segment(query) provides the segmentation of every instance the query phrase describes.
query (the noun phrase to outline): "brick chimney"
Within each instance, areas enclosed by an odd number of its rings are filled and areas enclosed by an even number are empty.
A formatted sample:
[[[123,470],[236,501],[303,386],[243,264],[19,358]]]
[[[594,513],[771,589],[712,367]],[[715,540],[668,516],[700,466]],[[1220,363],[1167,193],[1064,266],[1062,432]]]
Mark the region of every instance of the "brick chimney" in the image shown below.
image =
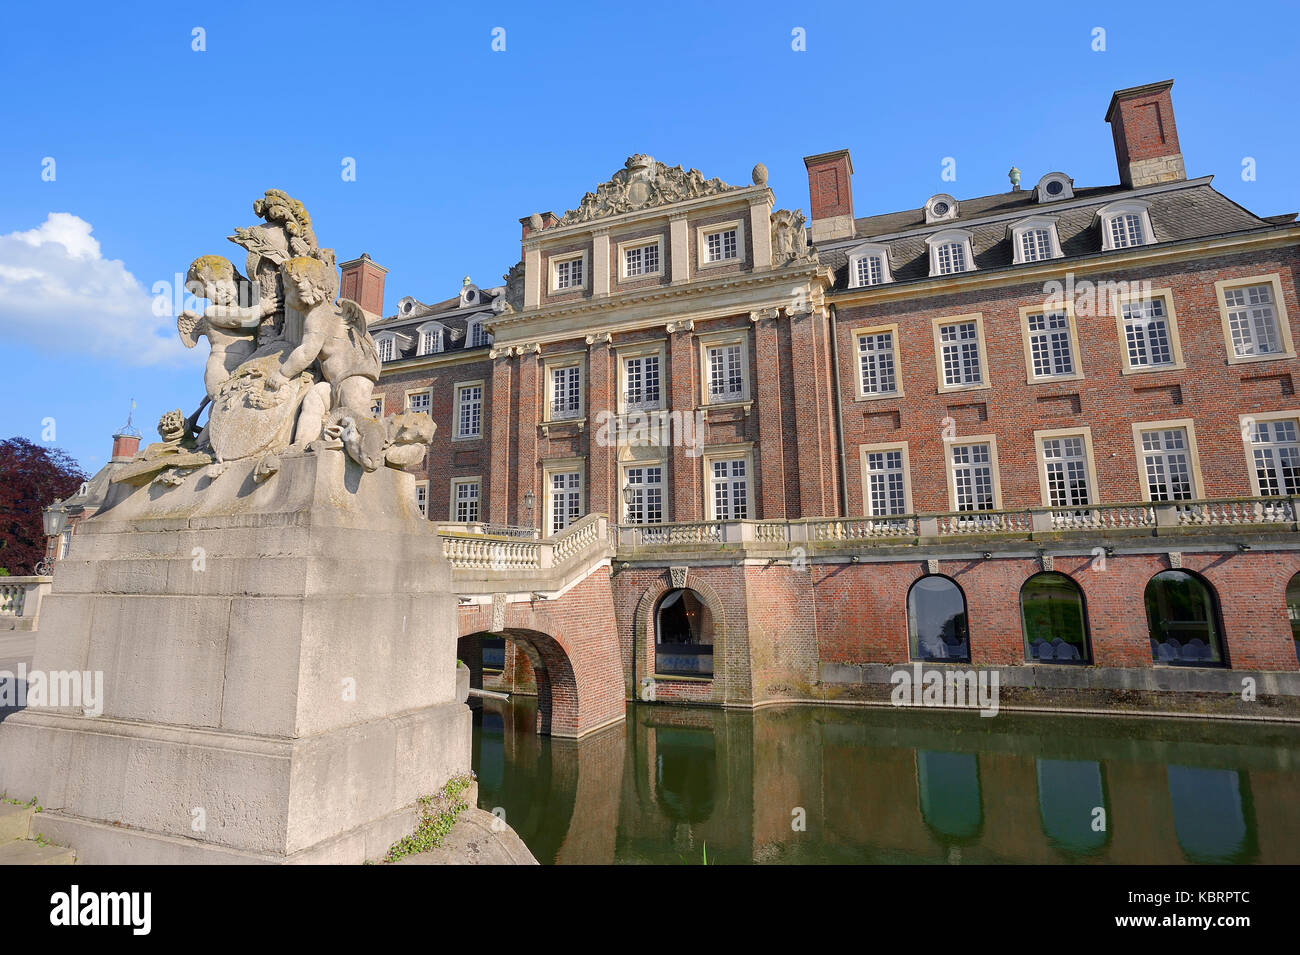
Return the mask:
[[[1121,183],[1132,188],[1186,179],[1184,161],[1180,150],[1170,92],[1173,79],[1116,91],[1112,97],[1105,118],[1112,127],[1118,171]]]
[[[847,148],[803,158],[808,172],[811,216],[811,236],[814,243],[826,239],[848,238],[854,236],[854,220],[851,190],[852,162]]]
[[[130,460],[137,454],[141,438],[139,434],[133,434],[118,433],[113,436],[112,454],[111,458],[115,460],[119,459]]]
[[[383,317],[384,286],[387,269],[374,262],[367,253],[363,253],[360,258],[340,264],[342,279],[340,296],[357,302],[369,316]]]

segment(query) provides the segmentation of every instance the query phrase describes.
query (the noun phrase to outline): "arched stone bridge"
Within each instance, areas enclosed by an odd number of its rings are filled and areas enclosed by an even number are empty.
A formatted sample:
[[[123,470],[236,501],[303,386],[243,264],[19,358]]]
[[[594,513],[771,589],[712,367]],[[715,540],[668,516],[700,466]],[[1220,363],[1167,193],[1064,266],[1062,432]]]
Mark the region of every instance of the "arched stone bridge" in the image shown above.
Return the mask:
[[[440,529],[445,555],[452,567],[452,585],[460,596],[459,631],[461,638],[499,636],[518,646],[531,662],[537,684],[539,733],[576,738],[624,719],[625,694],[610,574],[614,545],[607,516],[593,513],[576,522],[562,534],[543,540],[488,533],[481,527],[446,525]],[[481,660],[467,662],[481,674]]]

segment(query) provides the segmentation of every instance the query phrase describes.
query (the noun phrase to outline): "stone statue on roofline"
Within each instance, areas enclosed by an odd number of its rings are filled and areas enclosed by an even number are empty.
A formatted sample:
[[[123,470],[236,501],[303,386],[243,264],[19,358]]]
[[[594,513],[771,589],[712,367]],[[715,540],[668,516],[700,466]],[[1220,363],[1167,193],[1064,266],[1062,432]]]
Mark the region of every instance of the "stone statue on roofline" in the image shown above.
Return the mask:
[[[333,250],[318,245],[311,219],[303,204],[279,190],[269,190],[252,207],[265,223],[237,230],[229,239],[247,250],[246,279],[229,260],[217,255],[202,255],[189,266],[186,288],[210,303],[200,312],[185,309],[177,319],[178,333],[187,348],[206,338],[211,349],[204,370],[204,399],[189,419],[174,411],[165,416],[164,444],[150,446],[123,472],[129,483],[173,486],[185,472],[207,465],[257,458],[254,478],[264,481],[279,470],[278,455],[343,451],[367,472],[385,466],[408,470],[422,463],[436,426],[425,412],[376,418],[370,400],[381,369],[378,351],[358,303],[337,298],[339,279]],[[197,420],[210,405],[208,420],[200,430]]]

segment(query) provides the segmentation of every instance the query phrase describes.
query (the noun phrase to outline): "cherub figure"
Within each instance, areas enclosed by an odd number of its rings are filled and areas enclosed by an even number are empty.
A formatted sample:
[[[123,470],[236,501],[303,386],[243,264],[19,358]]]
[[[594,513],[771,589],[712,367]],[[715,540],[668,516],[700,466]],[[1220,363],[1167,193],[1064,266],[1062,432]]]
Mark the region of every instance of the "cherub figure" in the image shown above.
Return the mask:
[[[241,290],[246,301],[250,296],[250,283],[239,274],[229,260],[217,255],[207,255],[194,260],[186,274],[186,287],[188,291],[209,301],[202,314],[186,309],[177,317],[177,327],[181,339],[187,348],[195,348],[200,338],[207,338],[211,348],[204,375],[204,383],[209,398],[214,398],[221,385],[254,350],[257,328],[262,318],[262,309],[257,305],[241,305]]]
[[[293,443],[303,445],[320,438],[326,413],[332,409],[346,408],[359,418],[371,419],[371,395],[380,370],[378,351],[368,332],[365,316],[357,304],[349,300],[341,300],[337,309],[334,304],[338,280],[333,264],[316,257],[300,256],[287,260],[281,268],[286,307],[302,315],[302,342],[284,357],[279,369],[268,376],[267,386],[276,391],[318,361],[324,381],[312,387],[304,399]]]

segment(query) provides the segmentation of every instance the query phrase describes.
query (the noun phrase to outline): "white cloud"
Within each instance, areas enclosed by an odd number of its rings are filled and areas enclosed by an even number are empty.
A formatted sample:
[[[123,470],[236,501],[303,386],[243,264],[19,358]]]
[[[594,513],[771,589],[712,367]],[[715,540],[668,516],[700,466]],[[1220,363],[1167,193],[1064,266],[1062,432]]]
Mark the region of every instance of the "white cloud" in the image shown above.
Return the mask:
[[[187,353],[176,334],[174,317],[154,315],[152,295],[125,267],[121,260],[104,259],[90,223],[70,213],[51,213],[39,228],[0,235],[0,337],[24,341],[53,352],[76,350],[141,365],[175,363]]]

